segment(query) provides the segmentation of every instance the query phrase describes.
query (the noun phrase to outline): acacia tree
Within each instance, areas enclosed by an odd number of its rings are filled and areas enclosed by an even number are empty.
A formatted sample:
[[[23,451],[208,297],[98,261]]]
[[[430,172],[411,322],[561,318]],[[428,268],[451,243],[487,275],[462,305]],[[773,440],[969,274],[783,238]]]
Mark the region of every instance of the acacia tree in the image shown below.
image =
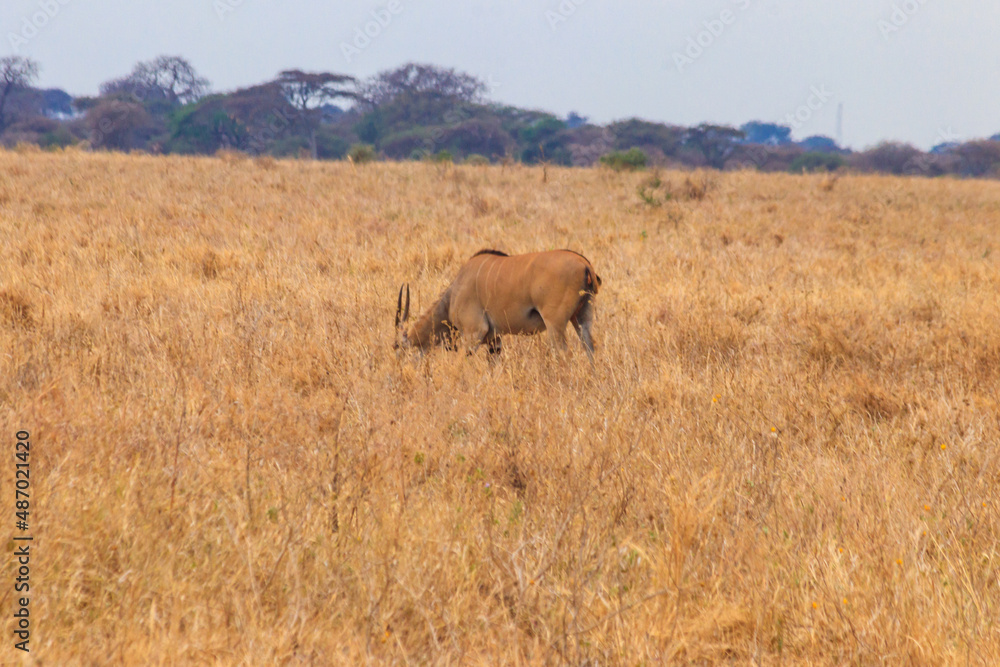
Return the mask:
[[[313,159],[317,157],[316,131],[321,119],[321,107],[337,98],[356,99],[358,95],[355,91],[356,79],[351,76],[326,72],[310,73],[299,70],[287,70],[281,72],[276,81],[289,103],[295,108],[300,121],[309,133],[310,148]]]
[[[96,148],[125,151],[145,145],[151,127],[150,118],[143,106],[135,102],[116,99],[101,100],[87,111],[85,122],[91,134],[91,145]]]
[[[398,68],[381,72],[366,80],[359,88],[359,111],[363,112],[355,130],[363,140],[380,146],[382,139],[405,139],[407,135],[428,150],[433,150],[440,133],[474,117],[481,112],[480,106],[487,88],[484,82],[471,75],[454,70],[423,64],[408,63]],[[413,132],[423,133],[423,137],[414,138]]]
[[[967,142],[956,147],[953,151],[960,161],[960,173],[967,176],[980,177],[996,173],[1000,166],[1000,141],[991,139]]]
[[[396,69],[383,71],[369,79],[362,87],[360,98],[367,106],[376,107],[383,105],[401,96],[410,96],[425,95],[465,102],[479,102],[487,89],[486,84],[474,76],[451,69],[422,64],[409,63]]]
[[[607,127],[613,137],[614,144],[613,148],[620,150],[627,150],[633,148],[640,148],[648,154],[654,155],[659,151],[665,156],[672,156],[676,154],[684,139],[685,129],[680,127],[646,121],[635,118],[610,123]]]
[[[356,97],[354,86],[356,80],[353,76],[325,72],[317,73],[309,73],[298,70],[287,70],[280,73],[277,80],[289,102],[298,109],[303,110],[315,108],[335,99],[343,97],[352,99]]]
[[[739,141],[745,138],[744,132],[731,127],[705,123],[696,127],[688,129],[684,137],[684,143],[695,148],[701,152],[709,166],[718,169],[724,168],[726,161],[735,151]]]
[[[855,166],[865,171],[873,171],[901,175],[907,173],[927,171],[926,166],[926,160],[921,160],[922,152],[913,146],[905,143],[885,141],[872,148],[856,156],[853,161]]]
[[[208,92],[209,83],[207,79],[200,77],[187,60],[178,56],[160,56],[152,60],[136,64],[132,72],[124,77],[106,82],[100,86],[101,96],[112,96],[118,94],[127,94],[141,101],[152,100],[165,100],[172,106],[187,104],[198,100]]]
[[[0,134],[6,129],[8,124],[8,119],[6,111],[7,104],[12,94],[20,89],[29,87],[37,78],[39,71],[39,65],[33,60],[17,56],[7,56],[0,59]]]
[[[275,142],[285,138],[296,120],[296,110],[289,102],[280,86],[275,81],[239,90],[225,97],[221,102],[227,116],[238,123],[241,133],[240,142],[232,146],[254,153],[263,153],[270,149]]]

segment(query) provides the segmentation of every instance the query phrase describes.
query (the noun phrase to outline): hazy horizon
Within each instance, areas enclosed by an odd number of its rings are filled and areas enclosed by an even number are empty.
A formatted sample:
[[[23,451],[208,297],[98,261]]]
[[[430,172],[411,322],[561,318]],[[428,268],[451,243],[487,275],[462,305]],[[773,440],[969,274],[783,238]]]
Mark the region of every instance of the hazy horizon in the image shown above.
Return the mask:
[[[1000,45],[990,35],[1000,23],[1000,4],[969,0],[956,7],[932,0],[819,0],[807,8],[788,0],[683,0],[666,7],[625,0],[612,6],[595,0],[551,0],[536,5],[525,0],[479,0],[430,6],[412,1],[348,2],[335,6],[310,0],[286,8],[273,0],[179,0],[169,5],[139,6],[120,0],[86,3],[75,0],[8,0],[0,9],[1,54],[33,57],[42,67],[38,86],[63,88],[74,95],[95,95],[101,82],[127,74],[136,62],[164,54],[184,56],[219,92],[261,82],[288,68],[345,73],[362,77],[412,61],[465,70],[488,83],[490,100],[566,115],[573,110],[600,124],[631,117],[681,125],[714,122],[738,126],[752,120],[792,125],[795,140],[818,134],[837,137],[837,105],[844,104],[843,145],[860,150],[884,140],[906,141],[924,149],[946,140],[966,140],[1000,133],[1000,91],[976,84],[991,80]]]

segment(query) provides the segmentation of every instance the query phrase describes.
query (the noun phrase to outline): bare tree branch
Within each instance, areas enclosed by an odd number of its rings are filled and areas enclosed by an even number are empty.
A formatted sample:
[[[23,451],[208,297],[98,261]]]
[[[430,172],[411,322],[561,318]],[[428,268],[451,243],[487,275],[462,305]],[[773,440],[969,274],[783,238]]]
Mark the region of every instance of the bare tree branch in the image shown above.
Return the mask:
[[[0,59],[0,134],[6,129],[8,122],[5,111],[10,95],[18,89],[28,87],[37,79],[40,69],[38,63],[32,60],[18,56],[7,56]]]
[[[130,74],[124,77],[106,82],[100,86],[100,92],[103,97],[117,94],[128,94],[141,101],[157,99],[164,99],[174,105],[191,103],[203,97],[209,91],[209,83],[207,79],[200,77],[188,61],[178,56],[159,56],[153,60],[138,63]]]

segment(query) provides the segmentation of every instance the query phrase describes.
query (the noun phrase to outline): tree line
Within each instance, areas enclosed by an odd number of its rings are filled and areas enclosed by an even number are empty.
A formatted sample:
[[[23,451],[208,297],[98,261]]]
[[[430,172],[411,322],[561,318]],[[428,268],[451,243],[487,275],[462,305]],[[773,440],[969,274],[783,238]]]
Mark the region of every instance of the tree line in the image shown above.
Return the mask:
[[[564,119],[547,112],[506,105],[489,99],[486,83],[470,74],[432,65],[409,63],[362,80],[332,72],[283,71],[270,81],[228,92],[213,92],[209,84],[184,57],[164,56],[136,64],[130,73],[102,83],[96,96],[73,97],[62,90],[35,88],[41,67],[35,61],[18,56],[0,57],[0,144],[10,147],[25,143],[53,149],[75,145],[93,150],[140,151],[161,154],[211,154],[225,150],[280,157],[365,161],[373,159],[543,163],[572,166],[607,165],[616,169],[636,169],[649,165],[794,172],[848,170],[936,176],[949,174],[976,177],[1000,175],[1000,136],[965,142],[944,142],[926,153],[906,143],[885,142],[864,151],[850,151],[824,135],[794,141],[789,126],[755,120],[738,127],[709,124],[685,127],[631,118],[601,126],[574,112]]]

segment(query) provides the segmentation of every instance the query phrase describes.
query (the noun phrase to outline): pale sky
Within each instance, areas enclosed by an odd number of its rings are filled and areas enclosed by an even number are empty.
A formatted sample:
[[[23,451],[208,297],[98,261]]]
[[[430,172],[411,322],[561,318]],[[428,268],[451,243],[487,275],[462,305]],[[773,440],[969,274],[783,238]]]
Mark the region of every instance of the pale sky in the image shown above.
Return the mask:
[[[41,86],[63,88],[72,94],[96,94],[99,83],[128,73],[136,62],[164,54],[185,56],[218,92],[264,81],[289,68],[365,76],[412,61],[457,68],[488,81],[492,100],[564,115],[574,110],[598,123],[633,117],[684,125],[708,121],[736,125],[752,120],[792,124],[795,139],[819,133],[836,137],[837,105],[844,106],[843,143],[858,150],[884,139],[907,141],[925,149],[946,139],[966,140],[1000,133],[1000,1],[988,0],[413,0],[362,1],[279,0],[173,0],[166,2],[123,0],[0,0],[0,55],[23,54],[42,64]],[[366,28],[375,37],[354,41]]]

